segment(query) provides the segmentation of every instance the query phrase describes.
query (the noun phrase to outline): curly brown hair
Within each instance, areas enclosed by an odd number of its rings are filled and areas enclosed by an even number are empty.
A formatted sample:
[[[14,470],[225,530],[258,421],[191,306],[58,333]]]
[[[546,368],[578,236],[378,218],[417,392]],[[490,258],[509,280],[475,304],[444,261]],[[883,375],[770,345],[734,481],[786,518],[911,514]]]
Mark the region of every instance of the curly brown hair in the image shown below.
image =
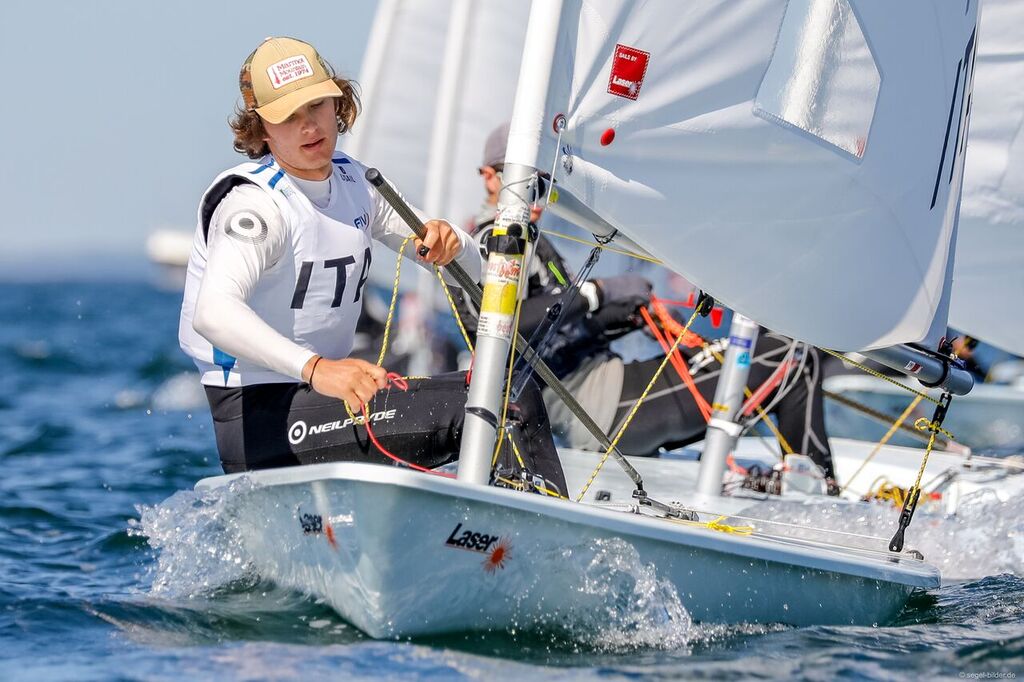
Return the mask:
[[[262,118],[253,110],[237,107],[229,123],[234,135],[233,147],[237,151],[246,155],[251,159],[259,159],[269,153],[269,146],[265,140],[266,132]],[[336,115],[339,133],[343,134],[351,129],[360,111],[360,100],[357,90],[358,86],[355,81],[334,76],[333,80],[342,92],[342,97],[335,97]]]

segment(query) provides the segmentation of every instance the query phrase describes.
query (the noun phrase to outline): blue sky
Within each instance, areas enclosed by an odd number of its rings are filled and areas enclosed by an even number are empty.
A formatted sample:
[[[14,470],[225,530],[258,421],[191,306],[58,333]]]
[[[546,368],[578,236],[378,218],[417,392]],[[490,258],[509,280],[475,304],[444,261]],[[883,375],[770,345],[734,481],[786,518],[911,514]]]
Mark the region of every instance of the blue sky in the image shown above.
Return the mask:
[[[6,4],[0,30],[3,78],[0,114],[5,167],[0,193],[4,214],[0,224],[0,280],[146,273],[143,244],[150,231],[164,227],[193,229],[199,195],[217,172],[244,159],[233,151],[227,121],[238,99],[237,76],[242,60],[268,35],[289,35],[312,42],[343,76],[357,77],[377,2],[315,2],[180,0],[169,2],[116,0],[103,2],[41,0]]]

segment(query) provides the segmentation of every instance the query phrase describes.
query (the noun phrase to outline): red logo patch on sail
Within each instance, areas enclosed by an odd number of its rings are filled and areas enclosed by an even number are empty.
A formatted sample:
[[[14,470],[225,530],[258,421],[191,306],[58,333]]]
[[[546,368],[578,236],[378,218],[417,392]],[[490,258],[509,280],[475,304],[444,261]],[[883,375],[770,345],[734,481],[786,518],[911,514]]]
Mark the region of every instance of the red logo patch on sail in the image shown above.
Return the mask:
[[[650,53],[617,43],[614,51],[607,91],[608,93],[633,100],[637,99],[643,82],[650,58]]]

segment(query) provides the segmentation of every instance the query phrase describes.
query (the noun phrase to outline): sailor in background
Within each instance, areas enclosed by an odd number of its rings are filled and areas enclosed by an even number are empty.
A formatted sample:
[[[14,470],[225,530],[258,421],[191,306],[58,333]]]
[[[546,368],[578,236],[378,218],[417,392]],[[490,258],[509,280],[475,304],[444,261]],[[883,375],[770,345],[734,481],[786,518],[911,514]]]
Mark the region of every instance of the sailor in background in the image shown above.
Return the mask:
[[[197,362],[213,415],[218,449],[225,472],[341,460],[388,461],[368,437],[359,408],[368,402],[368,421],[383,448],[418,466],[435,467],[457,458],[466,394],[465,372],[390,383],[387,369],[350,356],[376,239],[397,252],[411,231],[364,179],[365,166],[335,149],[338,136],[352,128],[360,108],[353,82],[338,77],[310,44],[288,38],[269,38],[244,62],[239,81],[243,104],[231,122],[235,149],[252,159],[218,175],[203,196],[188,271],[179,329],[180,346]],[[518,442],[529,467],[564,491],[565,487],[539,391],[534,385],[520,400]],[[428,220],[424,240],[416,239],[407,251],[429,266],[457,261],[473,276],[481,273],[481,256],[466,233],[442,220]]]
[[[662,361],[662,357],[626,363],[610,348],[611,342],[644,326],[638,309],[649,304],[652,287],[647,280],[633,274],[586,281],[562,319],[560,328],[546,347],[537,350],[606,434],[616,432]],[[819,351],[806,345],[803,359],[762,403],[777,420],[780,432],[795,451],[809,456],[824,472],[830,493],[838,494],[830,449],[825,428]],[[707,424],[690,392],[676,373],[664,371],[619,442],[619,449],[627,455],[655,455],[660,448],[671,449],[703,438]],[[546,237],[539,236],[529,273],[528,293],[520,315],[520,329],[528,339],[573,276],[568,265]],[[508,122],[492,131],[486,141],[480,174],[487,196],[468,228],[482,249],[495,218],[509,128]],[[774,374],[793,340],[762,328],[751,362],[750,383],[754,390]],[[545,390],[544,395],[555,433],[566,446],[597,450],[600,445],[552,392]],[[688,352],[695,386],[707,402],[712,403],[720,368],[713,355],[698,349]],[[709,344],[724,355],[725,339]],[[530,217],[536,224],[542,211],[535,205]]]

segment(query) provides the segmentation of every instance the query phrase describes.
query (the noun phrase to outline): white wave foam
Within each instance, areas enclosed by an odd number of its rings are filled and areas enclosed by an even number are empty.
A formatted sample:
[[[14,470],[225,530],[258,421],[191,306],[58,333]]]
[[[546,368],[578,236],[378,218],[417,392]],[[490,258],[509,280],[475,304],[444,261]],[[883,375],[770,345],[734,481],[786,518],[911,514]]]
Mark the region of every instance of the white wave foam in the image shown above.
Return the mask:
[[[176,375],[164,381],[153,393],[151,401],[153,409],[172,411],[186,411],[201,408],[207,406],[207,400],[203,389],[194,372],[189,372]]]
[[[230,501],[253,486],[248,480],[242,479],[225,488],[202,492],[180,491],[155,506],[137,505],[140,518],[129,522],[129,535],[147,538],[149,544],[156,552],[156,564],[151,568],[153,594],[170,598],[206,595],[229,584],[256,579],[251,559],[246,553],[235,523],[228,510]]]
[[[693,623],[671,582],[658,578],[655,566],[642,563],[634,546],[620,538],[603,538],[584,545],[578,545],[562,550],[567,573],[579,577],[572,587],[578,593],[580,605],[592,605],[578,611],[570,622],[560,625],[571,638],[600,649],[613,650],[640,648],[656,648],[673,649],[686,645],[696,636]]]
[[[1003,502],[991,491],[983,490],[961,500],[956,515],[930,514],[926,506],[920,506],[906,534],[906,546],[921,551],[926,560],[939,568],[944,581],[969,580],[1002,573],[1011,573],[1024,577],[1024,528],[1020,520],[1024,515],[1024,497],[1018,496]],[[811,499],[807,503],[783,502],[764,504],[745,510],[744,515],[806,527],[808,533],[813,533],[810,527],[832,531],[852,532],[877,537],[874,541],[862,539],[853,544],[849,538],[833,537],[836,541],[884,550],[896,529],[900,509],[891,504],[873,503],[841,503]],[[806,535],[801,530],[787,529],[786,534]],[[775,530],[767,523],[766,530]]]

